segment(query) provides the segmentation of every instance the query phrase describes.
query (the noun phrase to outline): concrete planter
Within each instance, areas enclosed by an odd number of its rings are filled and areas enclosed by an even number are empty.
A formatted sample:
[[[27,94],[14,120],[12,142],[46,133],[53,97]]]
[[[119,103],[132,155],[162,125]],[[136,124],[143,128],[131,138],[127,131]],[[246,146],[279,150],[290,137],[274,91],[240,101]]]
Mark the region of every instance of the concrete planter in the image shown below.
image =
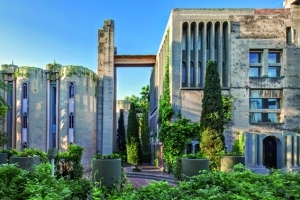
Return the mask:
[[[8,154],[6,153],[0,153],[0,164],[7,164],[8,163],[8,159],[7,161],[8,157]]]
[[[209,160],[207,159],[194,159],[182,158],[181,161],[181,179],[184,180],[189,180],[189,177],[196,175],[198,175],[200,170],[205,170],[209,171]]]
[[[233,168],[233,166],[240,163],[244,165],[245,165],[245,156],[225,156],[221,158],[221,168],[220,170],[224,172],[230,172]]]
[[[120,185],[121,179],[121,173],[122,169],[121,164],[121,159],[97,159],[92,161],[92,178],[93,182],[101,182],[101,184],[107,187],[111,187],[115,184],[116,184]]]
[[[34,171],[35,166],[40,164],[40,157],[36,156],[38,157],[22,157],[12,156],[10,159],[10,164],[18,164],[18,165],[21,169],[30,171]]]

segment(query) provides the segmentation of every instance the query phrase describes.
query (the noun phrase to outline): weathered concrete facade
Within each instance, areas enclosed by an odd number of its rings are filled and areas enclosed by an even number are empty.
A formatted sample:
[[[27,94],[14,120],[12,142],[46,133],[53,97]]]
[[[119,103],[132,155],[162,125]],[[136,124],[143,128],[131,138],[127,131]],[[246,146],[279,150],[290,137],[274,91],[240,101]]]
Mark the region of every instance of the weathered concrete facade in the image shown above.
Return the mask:
[[[152,74],[150,87],[151,101],[150,119],[151,131],[155,130],[156,125],[153,121],[156,117],[158,103],[162,93],[162,89],[167,48],[170,48],[170,77],[171,103],[176,111],[181,111],[182,115],[194,121],[200,121],[202,103],[206,62],[211,59],[217,62],[221,81],[222,93],[231,95],[235,98],[232,122],[226,128],[224,133],[226,137],[226,146],[230,151],[235,131],[242,131],[247,134],[246,151],[247,166],[255,171],[264,172],[269,162],[267,155],[272,151],[267,148],[274,148],[273,158],[277,161],[273,167],[298,170],[300,165],[299,142],[299,134],[294,132],[300,123],[300,76],[300,64],[300,6],[298,1],[286,1],[284,9],[174,9],[170,16],[166,31],[157,55],[157,62]],[[168,35],[170,41],[165,41]],[[169,47],[165,46],[169,43]]]

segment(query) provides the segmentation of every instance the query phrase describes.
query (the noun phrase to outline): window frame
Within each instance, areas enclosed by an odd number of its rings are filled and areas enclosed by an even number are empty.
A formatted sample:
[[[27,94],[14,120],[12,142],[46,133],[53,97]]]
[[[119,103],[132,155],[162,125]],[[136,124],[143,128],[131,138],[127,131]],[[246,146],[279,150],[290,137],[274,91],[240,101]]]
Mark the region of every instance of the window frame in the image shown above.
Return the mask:
[[[249,67],[249,78],[257,78],[262,76],[263,59],[263,50],[250,50],[248,55]],[[259,56],[259,62],[251,62],[251,54],[258,54]],[[258,69],[258,75],[256,76],[251,76],[250,71],[252,69]]]
[[[274,50],[269,50],[268,53],[268,77],[271,78],[279,78],[281,75],[281,69],[282,55],[282,51]],[[274,63],[275,62],[270,62],[270,57],[269,59],[270,54],[274,54],[278,55],[278,59],[276,56],[276,62]],[[277,76],[270,76],[270,68],[277,68],[276,73],[275,71],[276,75]]]

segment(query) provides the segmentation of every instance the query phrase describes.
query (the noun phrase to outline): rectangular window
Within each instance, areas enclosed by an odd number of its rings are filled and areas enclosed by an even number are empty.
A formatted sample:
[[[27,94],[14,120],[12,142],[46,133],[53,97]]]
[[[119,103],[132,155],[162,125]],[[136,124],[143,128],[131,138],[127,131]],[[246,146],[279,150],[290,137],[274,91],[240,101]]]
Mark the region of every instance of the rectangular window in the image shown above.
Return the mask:
[[[282,90],[250,90],[249,109],[250,109],[249,118],[250,123],[269,122],[278,123],[280,122],[281,102],[282,94]]]
[[[269,51],[268,58],[268,77],[280,77],[281,60],[281,52],[275,52]]]
[[[292,32],[291,27],[287,27],[286,30],[286,42],[289,44],[293,43],[292,42]]]
[[[278,113],[250,113],[250,123],[257,123],[264,122],[279,123],[280,121],[280,114]]]
[[[262,53],[261,51],[257,52],[257,51],[255,52],[250,52],[249,55],[249,77],[261,77],[262,60]]]

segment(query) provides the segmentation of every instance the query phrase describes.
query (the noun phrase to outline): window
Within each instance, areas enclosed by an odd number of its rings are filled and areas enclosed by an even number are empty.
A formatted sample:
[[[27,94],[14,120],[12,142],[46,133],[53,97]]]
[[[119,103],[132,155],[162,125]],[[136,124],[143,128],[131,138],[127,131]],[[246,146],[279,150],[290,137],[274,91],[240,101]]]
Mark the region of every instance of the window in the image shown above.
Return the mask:
[[[191,64],[190,69],[190,86],[194,86],[195,84],[195,82],[194,73],[195,75],[194,70],[194,64],[192,61],[191,63],[190,66]]]
[[[291,27],[287,27],[286,30],[286,43],[291,44],[292,42],[292,31]]]
[[[74,114],[71,112],[69,115],[69,128],[72,128],[70,129],[74,128]]]
[[[187,71],[186,64],[184,61],[182,64],[182,86],[187,86],[187,77],[186,79],[187,75]]]
[[[202,87],[202,64],[203,63],[199,62],[198,71],[198,87]]]
[[[69,96],[70,100],[72,98],[74,98],[74,83],[72,82],[70,82],[69,87]]]
[[[250,52],[249,55],[249,77],[260,77],[261,75],[262,61],[261,56],[262,58],[262,52]]]
[[[280,67],[281,63],[280,60],[281,56],[281,52],[275,52],[269,51],[268,58],[268,77],[280,77],[280,71],[281,65]]]
[[[282,91],[280,90],[250,90],[250,94],[249,105],[250,112],[249,115],[250,123],[268,122],[279,123],[280,121],[280,115],[281,103]]]
[[[22,88],[22,93],[23,99],[27,99],[27,94],[28,96],[27,91],[27,83],[23,83]]]

